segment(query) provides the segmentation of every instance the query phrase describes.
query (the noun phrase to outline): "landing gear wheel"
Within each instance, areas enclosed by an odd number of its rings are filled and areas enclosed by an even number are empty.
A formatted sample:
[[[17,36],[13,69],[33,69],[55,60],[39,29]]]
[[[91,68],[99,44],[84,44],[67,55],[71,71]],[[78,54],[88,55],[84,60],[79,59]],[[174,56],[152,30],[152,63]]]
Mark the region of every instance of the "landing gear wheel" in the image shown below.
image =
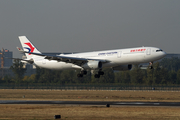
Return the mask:
[[[81,73],[77,74],[78,79],[79,78],[83,77],[83,74],[79,74]]]
[[[86,72],[88,71],[85,70],[81,71],[81,73],[82,74],[86,75],[88,73]]]
[[[94,77],[96,78],[100,78],[100,75],[99,74],[95,74]]]
[[[149,69],[153,69],[153,66],[150,66]]]
[[[98,74],[100,75],[104,75],[104,72],[103,71],[99,71]]]

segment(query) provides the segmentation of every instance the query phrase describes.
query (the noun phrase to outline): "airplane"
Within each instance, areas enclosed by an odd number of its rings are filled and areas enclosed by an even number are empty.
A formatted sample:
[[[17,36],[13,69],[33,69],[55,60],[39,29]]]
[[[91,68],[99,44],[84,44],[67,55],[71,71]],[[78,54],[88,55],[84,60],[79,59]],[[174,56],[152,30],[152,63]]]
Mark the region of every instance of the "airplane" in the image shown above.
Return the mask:
[[[87,74],[87,71],[95,71],[94,73],[94,77],[96,78],[100,78],[100,76],[104,75],[103,69],[106,68],[112,68],[113,70],[117,70],[121,71],[130,70],[132,69],[132,65],[137,64],[146,63],[150,63],[150,68],[152,69],[153,62],[158,60],[161,59],[166,56],[166,52],[159,48],[153,47],[138,47],[134,48],[118,49],[111,50],[97,51],[91,52],[75,53],[67,54],[51,55],[47,55],[42,53],[28,40],[26,36],[19,36],[19,39],[21,44],[23,48],[23,50],[17,47],[19,51],[25,53],[25,54],[27,58],[25,59],[19,59],[22,61],[28,63],[33,64],[41,68],[52,69],[56,70],[75,69],[80,69],[80,73],[77,74],[77,77],[82,77]]]

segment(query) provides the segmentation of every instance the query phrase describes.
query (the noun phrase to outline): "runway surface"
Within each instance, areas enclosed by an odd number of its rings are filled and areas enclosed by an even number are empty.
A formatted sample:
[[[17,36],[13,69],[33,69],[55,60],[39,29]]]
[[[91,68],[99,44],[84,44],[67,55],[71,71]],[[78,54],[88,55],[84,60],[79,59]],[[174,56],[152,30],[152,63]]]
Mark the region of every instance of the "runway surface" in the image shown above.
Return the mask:
[[[0,100],[0,104],[57,104],[72,105],[106,105],[107,107],[111,105],[118,105],[123,106],[121,105],[130,106],[180,106],[180,102],[116,102],[100,101],[38,101],[22,100]]]

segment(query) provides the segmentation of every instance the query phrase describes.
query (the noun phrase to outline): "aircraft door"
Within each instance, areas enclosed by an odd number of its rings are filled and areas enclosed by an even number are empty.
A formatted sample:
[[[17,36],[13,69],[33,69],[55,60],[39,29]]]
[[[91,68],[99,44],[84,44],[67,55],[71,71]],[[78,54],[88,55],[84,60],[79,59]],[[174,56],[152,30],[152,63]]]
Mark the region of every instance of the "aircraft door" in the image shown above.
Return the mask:
[[[44,59],[43,61],[42,59],[42,64],[46,64],[46,59]]]
[[[117,55],[118,58],[121,58],[122,51],[119,51]]]
[[[149,47],[146,51],[146,55],[151,55],[151,49]]]

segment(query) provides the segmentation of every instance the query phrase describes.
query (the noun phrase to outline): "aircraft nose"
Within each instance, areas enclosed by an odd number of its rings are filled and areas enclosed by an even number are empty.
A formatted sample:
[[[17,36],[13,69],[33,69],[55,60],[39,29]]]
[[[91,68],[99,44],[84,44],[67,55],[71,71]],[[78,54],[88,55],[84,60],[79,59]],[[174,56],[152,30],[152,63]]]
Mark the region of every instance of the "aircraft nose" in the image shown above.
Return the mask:
[[[167,53],[163,51],[162,53],[162,57],[164,57],[168,54]]]

